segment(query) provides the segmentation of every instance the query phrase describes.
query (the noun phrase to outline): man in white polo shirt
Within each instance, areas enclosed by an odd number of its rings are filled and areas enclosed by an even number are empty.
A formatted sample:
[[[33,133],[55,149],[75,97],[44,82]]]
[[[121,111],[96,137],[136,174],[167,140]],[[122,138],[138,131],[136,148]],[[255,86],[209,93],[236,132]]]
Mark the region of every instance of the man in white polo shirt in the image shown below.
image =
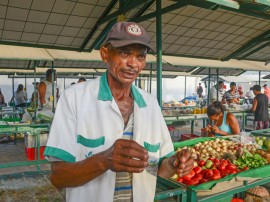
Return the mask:
[[[149,202],[154,200],[157,175],[168,178],[177,173],[181,176],[188,174],[194,165],[189,151],[184,151],[174,154],[173,145],[159,106],[155,97],[136,87],[132,84],[146,64],[147,52],[151,49],[149,36],[141,26],[132,22],[120,22],[115,24],[108,34],[104,44],[100,50],[101,57],[108,67],[107,71],[100,78],[74,85],[63,92],[59,100],[55,116],[53,121],[45,154],[52,163],[52,170],[51,181],[58,188],[66,188],[67,201],[82,202],[86,201],[101,202],[124,201]]]

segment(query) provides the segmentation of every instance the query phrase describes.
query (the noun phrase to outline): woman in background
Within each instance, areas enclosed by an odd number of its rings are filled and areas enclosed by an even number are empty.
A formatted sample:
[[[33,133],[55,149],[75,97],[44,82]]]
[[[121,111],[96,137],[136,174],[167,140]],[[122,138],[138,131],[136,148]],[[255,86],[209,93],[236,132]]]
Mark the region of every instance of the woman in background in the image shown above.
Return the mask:
[[[1,91],[1,88],[0,90],[0,106],[6,106],[6,105],[5,101],[4,96]]]
[[[220,101],[216,101],[214,102],[208,106],[207,110],[207,114],[210,120],[210,124],[211,125],[207,126],[207,130],[213,133],[213,135],[218,136],[223,136],[239,134],[240,130],[239,125],[237,120],[233,114],[229,112],[227,112],[225,108]]]
[[[17,90],[15,92],[13,98],[12,96],[12,101],[14,97],[15,103],[15,107],[26,107],[26,93],[24,92],[24,88],[22,84],[19,84]]]

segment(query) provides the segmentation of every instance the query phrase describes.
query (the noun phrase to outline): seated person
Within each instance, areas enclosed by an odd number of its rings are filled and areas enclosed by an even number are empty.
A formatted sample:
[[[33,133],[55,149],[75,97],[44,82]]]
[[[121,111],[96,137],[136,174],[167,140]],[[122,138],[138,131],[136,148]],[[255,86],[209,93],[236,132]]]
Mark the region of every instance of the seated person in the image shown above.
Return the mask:
[[[0,90],[0,106],[6,106],[6,105],[5,101],[4,96],[1,91],[1,88]]]
[[[230,90],[226,91],[223,97],[222,102],[224,104],[228,103],[229,104],[231,103],[240,104],[240,96],[238,92],[237,91],[236,84],[235,82],[231,82],[230,85]]]
[[[231,113],[226,111],[224,106],[223,106],[221,102],[217,101],[214,102],[208,106],[207,110],[207,114],[210,120],[210,125],[207,126],[207,130],[211,133],[216,136],[223,136],[239,134],[240,130],[238,122],[234,115]]]

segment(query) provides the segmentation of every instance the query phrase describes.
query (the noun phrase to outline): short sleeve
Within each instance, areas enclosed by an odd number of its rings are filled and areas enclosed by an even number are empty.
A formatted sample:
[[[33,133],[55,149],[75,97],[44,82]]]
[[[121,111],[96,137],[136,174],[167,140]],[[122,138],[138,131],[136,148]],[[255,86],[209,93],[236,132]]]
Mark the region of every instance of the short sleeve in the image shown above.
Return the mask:
[[[76,142],[77,138],[76,130],[77,132],[76,124],[77,120],[76,115],[76,108],[75,91],[72,89],[68,89],[64,91],[60,97],[50,131],[48,140],[44,155],[48,156],[53,157],[69,162],[75,162],[76,158]]]

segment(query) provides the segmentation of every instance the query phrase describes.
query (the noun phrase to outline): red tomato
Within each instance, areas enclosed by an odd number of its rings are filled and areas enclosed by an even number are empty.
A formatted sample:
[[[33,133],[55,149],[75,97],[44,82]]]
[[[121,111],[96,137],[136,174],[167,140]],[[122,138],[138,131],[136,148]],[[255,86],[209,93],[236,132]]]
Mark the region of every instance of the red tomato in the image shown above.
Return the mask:
[[[211,180],[217,180],[221,178],[222,177],[218,174],[214,174],[211,176]]]
[[[200,167],[204,166],[206,162],[204,160],[200,160],[198,164]]]
[[[249,170],[249,168],[250,167],[246,166],[241,170],[246,171],[244,170]]]
[[[210,160],[213,162],[214,158],[210,157],[207,159]]]
[[[225,170],[227,165],[226,162],[222,162],[218,167],[218,168],[220,171]]]
[[[178,182],[183,183],[183,181],[184,181],[182,177],[180,179],[180,176],[177,180]]]
[[[230,174],[230,170],[224,169],[226,170],[222,170],[221,173],[222,177],[226,176]]]
[[[183,177],[183,179],[187,181],[191,180],[191,179],[195,174],[196,173],[192,170],[190,173]]]
[[[208,169],[205,173],[205,178],[207,179],[211,178],[212,174],[213,176],[213,171],[209,169],[209,171]]]
[[[202,169],[200,166],[197,166],[193,168],[193,171],[197,174],[201,173]]]
[[[213,159],[214,164],[217,165],[221,162],[219,160],[215,158],[216,159]]]
[[[238,172],[235,170],[231,170],[230,174],[236,174]]]
[[[220,162],[221,163],[225,163],[223,164],[227,166],[229,162],[230,164],[229,160],[222,159]]]
[[[211,170],[213,171],[213,174],[219,174],[220,176],[220,171],[216,169]]]
[[[196,181],[200,181],[202,179],[202,175],[198,174],[195,174],[195,176],[191,178],[191,180]]]
[[[233,202],[244,202],[244,200],[238,198],[234,198],[230,201]]]
[[[201,179],[199,182],[200,184],[203,183],[207,182],[209,180],[205,179]]]
[[[199,181],[189,180],[188,181],[187,179],[186,184],[190,186],[192,185],[196,185],[199,184]]]
[[[226,169],[231,170],[232,170],[236,169],[236,165],[235,165],[231,163],[229,163],[226,167]]]

